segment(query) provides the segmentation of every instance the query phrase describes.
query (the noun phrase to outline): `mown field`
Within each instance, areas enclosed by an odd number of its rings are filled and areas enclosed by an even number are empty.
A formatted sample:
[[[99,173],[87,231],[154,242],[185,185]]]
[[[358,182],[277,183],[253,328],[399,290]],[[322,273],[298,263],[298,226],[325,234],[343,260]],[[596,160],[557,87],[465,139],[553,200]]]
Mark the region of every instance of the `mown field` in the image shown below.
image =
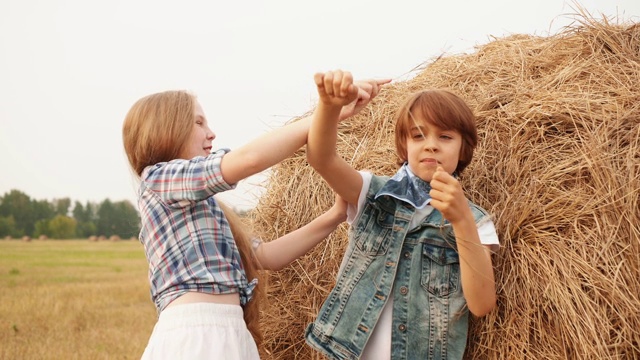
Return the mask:
[[[0,359],[139,359],[145,347],[156,320],[156,311],[150,299],[147,278],[147,265],[141,244],[134,240],[114,242],[109,241],[93,242],[86,240],[37,240],[29,242],[0,240]]]

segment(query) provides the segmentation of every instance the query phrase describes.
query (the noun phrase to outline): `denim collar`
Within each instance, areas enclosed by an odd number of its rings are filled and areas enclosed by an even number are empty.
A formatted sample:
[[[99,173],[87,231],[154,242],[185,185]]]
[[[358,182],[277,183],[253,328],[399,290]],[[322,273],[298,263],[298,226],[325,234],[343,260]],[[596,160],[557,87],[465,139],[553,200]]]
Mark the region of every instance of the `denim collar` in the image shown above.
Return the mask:
[[[405,162],[395,175],[393,175],[377,193],[375,199],[383,195],[387,195],[409,204],[417,209],[421,209],[428,205],[431,199],[429,194],[431,187],[429,183],[414,175],[409,168],[408,164]]]

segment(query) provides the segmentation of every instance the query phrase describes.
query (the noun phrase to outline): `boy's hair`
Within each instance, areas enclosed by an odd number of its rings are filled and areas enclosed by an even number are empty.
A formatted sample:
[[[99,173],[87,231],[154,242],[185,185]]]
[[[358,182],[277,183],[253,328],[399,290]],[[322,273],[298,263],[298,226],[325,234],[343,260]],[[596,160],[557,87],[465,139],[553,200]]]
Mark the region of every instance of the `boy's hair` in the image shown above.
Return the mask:
[[[138,100],[131,108],[127,114],[123,126],[123,142],[129,162],[134,171],[140,176],[145,167],[162,162],[166,162],[178,158],[181,151],[188,139],[192,130],[195,113],[195,96],[185,91],[167,91],[146,96]]]
[[[474,150],[478,141],[475,117],[468,105],[458,96],[446,90],[427,90],[412,94],[399,109],[395,117],[396,124],[395,137],[396,149],[400,165],[407,161],[407,140],[410,135],[410,130],[415,124],[415,115],[417,111],[424,116],[424,120],[444,130],[454,130],[460,133],[462,137],[462,142],[458,164],[455,171],[459,174],[468,166],[472,159]]]

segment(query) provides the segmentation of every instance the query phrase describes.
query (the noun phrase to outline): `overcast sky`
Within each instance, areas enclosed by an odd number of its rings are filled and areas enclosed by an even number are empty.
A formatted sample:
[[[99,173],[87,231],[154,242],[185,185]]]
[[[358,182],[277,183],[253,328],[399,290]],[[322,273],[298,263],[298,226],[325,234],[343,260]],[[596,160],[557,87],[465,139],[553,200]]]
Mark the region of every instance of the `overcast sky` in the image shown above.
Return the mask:
[[[451,55],[472,51],[474,46],[490,42],[491,38],[517,34],[547,35],[570,23],[577,3],[560,0],[516,1],[510,0],[388,1],[304,0],[237,1],[186,0],[182,1],[151,0],[0,0],[0,196],[15,188],[38,200],[68,197],[74,201],[135,200],[136,181],[129,169],[122,146],[121,127],[126,112],[137,99],[150,93],[172,89],[187,89],[197,95],[217,136],[213,146],[234,148],[312,108],[317,100],[312,76],[316,72],[339,68],[352,71],[355,78],[388,77],[398,80],[407,80],[413,68],[440,54]],[[593,0],[580,2],[594,16],[639,22],[640,1]],[[253,183],[262,179],[252,178],[222,198],[239,207],[249,207],[255,194]]]

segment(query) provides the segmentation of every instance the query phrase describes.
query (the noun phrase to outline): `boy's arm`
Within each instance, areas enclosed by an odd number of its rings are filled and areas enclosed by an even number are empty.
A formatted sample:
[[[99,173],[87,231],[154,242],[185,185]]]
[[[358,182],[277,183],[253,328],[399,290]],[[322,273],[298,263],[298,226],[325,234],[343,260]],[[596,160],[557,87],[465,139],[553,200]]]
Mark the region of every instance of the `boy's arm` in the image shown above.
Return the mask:
[[[475,316],[483,316],[489,313],[496,306],[496,292],[493,268],[489,248],[481,244],[476,223],[461,186],[457,180],[447,173],[439,166],[432,178],[431,183],[432,189],[430,193],[432,197],[431,205],[442,213],[445,218],[451,223],[455,234],[460,263],[461,280],[463,292],[469,309]]]
[[[336,201],[333,207],[306,225],[273,241],[261,244],[256,251],[256,256],[263,269],[270,270],[280,270],[295,260],[304,255],[323,240],[336,229],[338,225],[346,220],[346,202],[338,197],[336,197]]]
[[[327,182],[332,189],[350,204],[357,204],[360,191],[362,187],[362,179],[358,172],[336,153],[336,149],[338,126],[340,112],[345,105],[353,104],[353,100],[360,95],[358,91],[367,98],[367,102],[378,94],[380,87],[390,81],[389,79],[379,80],[371,80],[364,82],[357,86],[352,85],[353,81],[349,72],[334,71],[333,72],[321,73],[316,74],[314,79],[317,87],[320,101],[313,115],[313,119],[309,133],[307,145],[307,159],[309,163]]]
[[[319,104],[314,113],[314,118],[309,133],[307,147],[307,158],[308,162],[325,180],[332,189],[350,204],[357,204],[360,191],[362,187],[362,176],[354,169],[341,157],[336,153],[337,134],[338,130],[337,125],[337,112],[334,108]]]

